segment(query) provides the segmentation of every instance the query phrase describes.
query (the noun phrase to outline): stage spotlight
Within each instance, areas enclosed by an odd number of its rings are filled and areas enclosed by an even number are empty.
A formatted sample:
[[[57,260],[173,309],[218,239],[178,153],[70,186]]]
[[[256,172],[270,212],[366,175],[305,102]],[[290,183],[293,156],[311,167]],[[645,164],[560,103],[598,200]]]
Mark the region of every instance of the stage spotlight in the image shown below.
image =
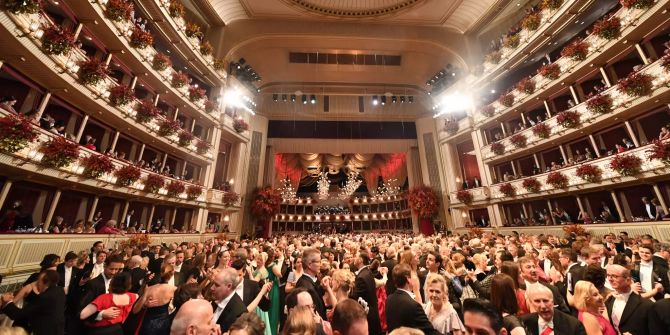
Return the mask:
[[[272,97],[274,102],[277,102],[278,100],[278,94],[273,94]]]
[[[405,98],[406,100],[405,96],[401,96],[400,99],[400,103],[405,103]]]
[[[317,100],[316,101],[316,97],[315,95],[311,95],[310,99],[310,103],[312,104],[316,104]]]
[[[398,100],[396,96],[392,96],[392,102],[393,104],[397,103],[397,99]]]
[[[381,96],[381,104],[384,105],[385,105],[387,101],[387,97],[385,96]]]
[[[303,104],[307,104],[307,96],[303,94],[302,97],[302,102]]]
[[[375,106],[377,106],[379,103],[378,97],[376,95],[372,97],[372,104]]]
[[[408,103],[410,103],[410,104],[414,102],[414,98],[413,96],[409,96],[408,99]]]
[[[291,102],[295,102],[296,100],[296,96],[297,95],[293,94],[291,96]]]
[[[283,102],[287,102],[287,95],[285,94],[282,95],[282,100]]]

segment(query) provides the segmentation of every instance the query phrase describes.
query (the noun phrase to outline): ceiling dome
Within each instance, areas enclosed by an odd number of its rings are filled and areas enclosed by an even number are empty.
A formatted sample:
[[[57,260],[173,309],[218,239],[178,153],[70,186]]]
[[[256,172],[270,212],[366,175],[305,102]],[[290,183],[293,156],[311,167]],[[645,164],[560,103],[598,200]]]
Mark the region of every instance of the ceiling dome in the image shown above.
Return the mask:
[[[317,14],[342,18],[360,18],[375,17],[395,14],[407,9],[426,0],[358,0],[354,1],[348,0],[282,0],[285,2],[302,9]]]

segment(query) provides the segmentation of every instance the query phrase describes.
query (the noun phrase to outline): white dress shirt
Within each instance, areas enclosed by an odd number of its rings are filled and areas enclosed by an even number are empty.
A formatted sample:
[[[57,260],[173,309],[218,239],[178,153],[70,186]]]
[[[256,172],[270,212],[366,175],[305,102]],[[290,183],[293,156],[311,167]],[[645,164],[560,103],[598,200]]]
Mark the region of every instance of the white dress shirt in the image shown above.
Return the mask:
[[[178,265],[175,265],[174,268],[174,272],[181,272],[181,269],[183,265],[183,263],[182,263]]]
[[[218,307],[217,308],[214,312],[213,317],[212,319],[214,323],[216,323],[228,303],[232,298],[234,294],[230,294],[229,296],[225,298],[221,301],[217,303]]]
[[[653,262],[640,262],[640,280],[641,286],[644,292],[650,292],[653,288]]]
[[[236,288],[234,293],[237,294],[243,301],[244,285],[244,280],[242,279]]]
[[[539,331],[538,334],[543,334],[543,332],[546,328],[550,328],[553,330],[554,329],[553,319],[549,321],[545,321],[543,318],[538,316],[538,327]],[[552,332],[548,334],[554,334],[554,332],[552,331]]]
[[[630,291],[626,293],[616,294],[614,295],[615,299],[613,305],[611,318],[612,322],[617,330],[617,332],[619,328],[619,324],[621,317],[632,291]]]
[[[72,267],[70,267],[64,266],[64,289],[66,296],[68,293],[68,291],[71,280],[72,274]]]
[[[653,219],[656,217],[652,214],[651,210],[651,206],[653,205],[649,204],[645,204],[645,208],[647,213],[649,217],[649,218]]]
[[[94,278],[103,273],[104,271],[104,263],[99,264],[95,263],[97,264],[94,264],[92,269],[91,276],[90,278]]]

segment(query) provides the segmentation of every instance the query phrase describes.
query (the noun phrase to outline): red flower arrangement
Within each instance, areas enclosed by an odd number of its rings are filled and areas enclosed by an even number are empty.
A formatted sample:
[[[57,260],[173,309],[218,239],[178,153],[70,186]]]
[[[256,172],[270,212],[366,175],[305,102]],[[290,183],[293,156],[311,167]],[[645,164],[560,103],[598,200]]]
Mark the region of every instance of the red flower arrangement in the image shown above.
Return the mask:
[[[539,123],[534,126],[533,126],[532,130],[533,134],[539,138],[544,139],[548,138],[551,134],[551,130],[549,126],[544,123]]]
[[[152,120],[157,117],[161,113],[151,100],[145,99],[146,100],[141,100],[137,106],[136,111],[137,112],[136,117],[137,121],[141,123],[146,123]]]
[[[176,197],[185,192],[186,188],[184,183],[180,181],[174,180],[173,180],[168,184],[166,185],[167,195],[168,196],[172,197]]]
[[[611,160],[609,165],[611,169],[616,171],[622,176],[633,176],[639,174],[641,171],[642,160],[638,157],[633,155],[623,154],[616,154]]]
[[[588,55],[589,43],[580,38],[578,38],[563,48],[561,52],[561,57],[568,57],[576,61],[581,61],[585,59]]]
[[[278,192],[269,186],[267,186],[257,190],[254,194],[253,199],[251,205],[251,212],[253,216],[259,219],[264,220],[269,220],[280,211],[281,198]]]
[[[172,66],[172,63],[170,59],[166,54],[159,52],[157,52],[154,56],[152,62],[152,67],[153,69],[158,71],[162,71]]]
[[[107,17],[114,21],[118,22],[123,21],[130,21],[132,18],[132,14],[134,10],[134,6],[131,1],[123,0],[109,0],[106,5],[107,9],[106,11]]]
[[[211,55],[213,52],[213,47],[209,41],[202,41],[199,48],[201,53],[206,56]]]
[[[658,159],[662,161],[666,165],[670,166],[670,143],[657,140],[653,140],[653,145],[651,149],[646,152],[650,154],[648,157],[649,160]]]
[[[486,105],[481,108],[480,113],[486,117],[490,117],[494,115],[495,111],[495,107],[494,107],[491,105]]]
[[[611,14],[601,19],[595,23],[592,29],[592,33],[603,39],[610,40],[614,39],[619,37],[621,33],[621,23],[620,19],[612,14]]]
[[[141,250],[145,248],[151,244],[151,239],[149,234],[134,234],[127,240],[118,242],[122,250],[126,247],[129,247],[133,249],[137,248]]]
[[[526,146],[527,144],[527,137],[520,133],[519,133],[512,135],[510,138],[510,142],[517,148],[522,148]]]
[[[249,125],[244,119],[240,118],[235,118],[233,122],[233,126],[234,130],[238,133],[241,133],[249,129]]]
[[[126,85],[121,84],[113,87],[110,90],[110,101],[112,105],[117,106],[122,106],[126,105],[132,101],[135,97],[135,93],[134,89],[131,89]]]
[[[483,229],[479,227],[471,227],[473,228],[469,228],[468,233],[471,238],[477,237],[478,238],[482,237],[482,236],[484,233]]]
[[[473,197],[472,193],[466,190],[459,190],[456,194],[456,196],[457,200],[464,204],[468,205],[473,202]]]
[[[493,64],[497,64],[501,61],[502,55],[503,54],[499,51],[494,51],[485,56],[485,61]]]
[[[530,31],[534,31],[538,29],[540,25],[542,17],[542,13],[538,12],[534,14],[530,14],[523,19],[522,23],[522,27],[527,30]]]
[[[446,121],[445,119],[444,129],[446,132],[452,135],[457,133],[459,129],[459,125],[457,121],[451,119],[447,119]]]
[[[106,63],[101,60],[97,58],[93,57],[85,61],[82,61],[77,64],[80,66],[78,73],[79,80],[82,84],[89,85],[94,85],[106,77],[110,72]]]
[[[158,134],[161,136],[168,137],[174,134],[181,129],[179,121],[176,120],[162,119],[159,122],[159,127]]]
[[[176,88],[180,88],[186,85],[190,82],[188,75],[180,71],[176,71],[172,73],[172,78],[171,82],[172,86]]]
[[[409,206],[414,212],[418,214],[419,218],[425,219],[433,217],[437,213],[439,206],[439,200],[437,195],[431,187],[423,185],[424,186],[419,186],[410,190],[408,196]]]
[[[67,53],[77,45],[72,31],[68,28],[62,28],[59,26],[55,25],[44,28],[44,33],[42,37],[42,48],[47,54],[56,55],[62,55]]]
[[[188,90],[189,92],[189,99],[194,102],[196,102],[204,98],[205,96],[206,91],[194,85],[195,86],[190,86]]]
[[[653,6],[655,1],[653,0],[620,0],[620,4],[624,7],[628,9],[632,8],[639,9],[647,9]]]
[[[117,185],[126,187],[131,185],[137,181],[141,176],[141,171],[139,167],[132,165],[125,165],[115,171],[114,174],[117,178]]]
[[[165,179],[164,177],[157,174],[148,174],[144,182],[145,188],[144,186],[144,191],[152,193],[158,193],[160,189],[164,187],[165,183]]]
[[[511,107],[514,103],[515,98],[513,94],[510,92],[502,94],[498,99],[498,102],[502,105],[506,107]]]
[[[183,18],[185,14],[185,8],[183,4],[178,0],[171,0],[169,6],[169,13],[171,17],[176,18]]]
[[[50,141],[43,143],[39,150],[43,155],[41,163],[49,167],[58,168],[66,167],[72,163],[79,157],[79,145],[63,137],[54,137]]]
[[[229,207],[233,206],[239,202],[240,196],[239,194],[233,191],[227,191],[223,193],[222,201],[225,207]]]
[[[565,128],[577,128],[580,124],[580,116],[579,112],[575,111],[566,110],[558,113],[556,119],[558,124]]]
[[[544,77],[551,80],[555,80],[555,79],[559,78],[560,74],[561,74],[561,70],[559,65],[555,63],[551,63],[543,66],[538,70],[538,73]]]
[[[544,0],[541,7],[544,9],[553,10],[560,8],[563,3],[563,0]]]
[[[520,92],[528,94],[532,94],[535,90],[536,89],[536,85],[535,81],[528,77],[527,77],[523,79],[516,85],[516,89]]]
[[[626,77],[619,80],[617,86],[618,91],[626,94],[631,97],[639,97],[649,95],[653,92],[653,84],[652,82],[654,78],[652,75],[637,72],[633,72]]]
[[[571,236],[586,236],[587,232],[586,231],[581,225],[576,224],[572,224],[570,225],[566,225],[562,227],[562,228],[566,235]]]
[[[135,48],[140,49],[144,49],[153,44],[154,40],[153,35],[149,32],[142,29],[136,26],[133,30],[130,41],[130,45]]]
[[[199,185],[189,185],[186,189],[186,191],[187,199],[192,200],[194,200],[198,198],[203,192],[203,187]]]
[[[522,181],[522,186],[526,189],[528,193],[535,193],[539,192],[541,185],[537,178],[533,177],[528,177]]]
[[[611,111],[613,106],[613,101],[611,97],[607,94],[599,94],[589,98],[586,102],[586,108],[592,113],[603,114],[607,113]]]
[[[568,177],[566,176],[562,173],[558,171],[553,171],[548,174],[546,179],[546,183],[550,185],[555,189],[564,189],[568,187]]]
[[[216,102],[209,99],[207,99],[204,104],[205,111],[208,113],[210,113],[214,112],[218,110],[218,105]]]
[[[502,155],[505,151],[505,148],[503,144],[499,142],[494,142],[491,146],[491,150],[494,154],[498,155]]]
[[[192,38],[196,38],[201,39],[204,35],[201,30],[200,26],[196,24],[191,22],[187,22],[185,26],[185,33],[187,37]]]
[[[115,170],[115,166],[109,157],[105,155],[96,154],[92,154],[88,156],[80,159],[80,163],[84,168],[83,175],[89,178],[98,178],[104,174],[113,172]]]
[[[197,140],[196,143],[197,152],[200,154],[206,154],[209,150],[211,148],[211,144],[203,140]]]
[[[11,114],[4,117],[0,118],[0,151],[8,153],[14,153],[26,147],[30,143],[31,143],[37,139],[38,135],[37,131],[35,131],[30,121],[21,115]]]
[[[185,147],[186,147],[192,144],[192,139],[193,141],[194,136],[193,134],[187,131],[184,130],[180,130],[178,135],[179,139],[179,145]]]
[[[220,58],[215,58],[213,61],[213,66],[215,70],[220,71],[225,71],[226,69],[226,63],[224,59]]]
[[[513,49],[519,46],[520,42],[520,38],[519,34],[516,34],[512,35],[507,35],[503,41],[503,46],[507,48]]]
[[[5,0],[5,8],[11,12],[15,14],[35,14],[39,12],[43,7],[43,0]]]
[[[516,190],[514,186],[509,183],[505,183],[501,185],[500,185],[498,189],[500,193],[507,197],[511,197],[516,195]]]
[[[596,183],[601,181],[602,175],[602,170],[597,166],[590,164],[583,164],[576,168],[576,176],[582,179],[587,182],[592,183]]]

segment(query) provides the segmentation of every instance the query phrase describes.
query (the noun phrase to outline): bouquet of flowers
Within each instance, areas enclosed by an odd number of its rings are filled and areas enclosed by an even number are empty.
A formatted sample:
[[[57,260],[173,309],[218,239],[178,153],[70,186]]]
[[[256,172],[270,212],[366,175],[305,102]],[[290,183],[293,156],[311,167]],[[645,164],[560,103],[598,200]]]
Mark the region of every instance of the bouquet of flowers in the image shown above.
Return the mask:
[[[189,92],[189,99],[194,102],[196,102],[204,98],[205,96],[206,91],[194,85],[195,86],[190,86],[188,90]]]
[[[550,80],[554,80],[558,78],[561,74],[561,70],[559,65],[555,63],[551,63],[543,66],[538,70],[538,73],[544,77]]]
[[[152,62],[152,67],[153,69],[158,71],[162,71],[172,66],[172,63],[170,59],[166,54],[159,52],[157,52],[154,56]]]
[[[473,202],[473,197],[472,193],[466,190],[459,190],[456,194],[456,196],[457,200],[464,204],[468,205]]]
[[[157,117],[160,113],[158,109],[151,100],[147,99],[140,101],[137,106],[136,111],[136,120],[141,123],[146,123]]]
[[[650,161],[654,159],[658,159],[662,161],[666,165],[670,166],[670,143],[657,140],[653,140],[653,145],[651,149],[646,152],[649,153],[648,158]]]
[[[209,150],[211,148],[211,144],[203,140],[197,140],[196,143],[197,152],[200,154],[206,154]]]
[[[447,119],[446,121],[445,119],[444,129],[446,132],[452,135],[457,133],[459,129],[459,125],[457,121],[449,119]]]
[[[619,37],[621,33],[621,23],[620,19],[612,14],[611,14],[601,19],[595,23],[592,29],[592,33],[596,35],[600,38],[607,40],[612,40]]]
[[[168,196],[172,197],[176,197],[185,192],[186,188],[184,183],[180,181],[174,180],[173,180],[166,186],[167,194]]]
[[[220,71],[225,71],[226,69],[226,63],[224,59],[220,58],[215,58],[213,61],[213,66],[215,70]]]
[[[576,168],[576,176],[582,179],[587,182],[592,183],[596,183],[600,181],[602,177],[602,170],[597,166],[586,163],[588,164],[583,164]]]
[[[210,113],[214,112],[218,110],[218,105],[216,102],[209,99],[207,99],[204,104],[205,111],[208,113]]]
[[[502,56],[502,53],[499,51],[494,51],[485,56],[485,60],[486,62],[494,64],[498,64],[501,60]]]
[[[536,89],[536,85],[535,81],[528,77],[527,77],[523,79],[516,85],[516,89],[520,92],[528,94],[532,94],[535,90]]]
[[[201,53],[206,56],[211,55],[213,52],[213,47],[209,41],[202,41],[199,48]]]
[[[499,142],[494,142],[491,146],[491,150],[494,154],[498,155],[502,155],[505,151],[505,148],[503,144]]]
[[[39,12],[43,7],[43,0],[5,0],[5,8],[11,12],[15,14],[35,14]]]
[[[519,46],[520,42],[520,38],[519,34],[513,34],[515,35],[510,35],[506,36],[503,42],[503,46],[507,48],[513,49]]]
[[[165,183],[165,179],[163,176],[156,174],[151,174],[147,175],[146,180],[145,178],[144,185],[145,185],[144,190],[147,192],[154,193],[158,193],[161,188],[164,187]]]
[[[172,78],[171,82],[172,86],[176,88],[180,88],[186,85],[190,82],[188,75],[180,71],[176,71],[172,73]]]
[[[542,7],[543,9],[554,10],[560,8],[563,3],[563,0],[543,0],[541,8]]]
[[[278,192],[269,186],[262,188],[258,189],[254,194],[253,199],[251,205],[251,212],[253,216],[262,220],[269,220],[280,211],[281,197]]]
[[[581,225],[577,224],[572,224],[570,225],[566,225],[562,227],[562,228],[566,235],[571,236],[585,236],[587,232],[586,231]]]
[[[622,176],[633,176],[639,174],[641,171],[642,160],[638,157],[633,155],[623,154],[616,154],[611,160],[609,165],[611,169],[618,172]]]
[[[563,48],[561,52],[561,57],[568,57],[575,61],[581,61],[585,59],[588,54],[589,43],[580,38],[578,38]]]
[[[171,136],[180,130],[180,124],[178,120],[161,119],[159,122],[159,127],[158,134],[161,136],[167,137]]]
[[[589,98],[586,102],[586,108],[592,113],[599,114],[603,114],[607,113],[611,111],[613,106],[613,101],[611,97],[607,94],[599,94]]]
[[[233,122],[233,126],[234,130],[238,133],[241,133],[249,129],[249,125],[244,119],[240,118],[236,118]]]
[[[638,72],[633,72],[626,77],[619,80],[617,86],[618,91],[626,94],[631,97],[639,97],[649,95],[653,92],[653,82],[654,77],[651,75]]]
[[[126,187],[129,186],[136,182],[141,176],[141,171],[139,167],[132,165],[125,165],[115,171],[114,174],[117,178],[117,185]]]
[[[501,185],[500,185],[498,189],[500,193],[507,197],[511,197],[516,195],[516,190],[514,186],[509,183],[505,183]]]
[[[483,229],[482,229],[479,227],[473,227],[468,229],[470,230],[468,231],[469,235],[471,238],[478,237],[478,238],[482,236],[484,233]]]
[[[30,143],[31,143],[37,139],[38,135],[37,131],[35,131],[30,121],[21,115],[19,114],[11,114],[4,117],[0,118],[0,151],[8,153],[14,153],[26,147]]]
[[[191,22],[187,22],[185,26],[185,33],[187,37],[192,38],[196,38],[201,39],[204,35],[201,30],[200,26],[196,24]]]
[[[76,44],[72,31],[68,28],[62,28],[56,25],[55,25],[44,28],[44,33],[42,39],[42,48],[47,54],[56,55],[62,55],[68,53]]]
[[[579,112],[575,111],[566,110],[558,113],[556,119],[558,124],[566,128],[577,128],[580,124],[580,116]]]
[[[495,111],[495,107],[494,107],[491,105],[485,105],[487,106],[483,106],[480,110],[480,113],[486,117],[490,117],[494,115]]]
[[[181,130],[178,135],[179,139],[179,145],[185,147],[189,146],[192,142],[194,135],[190,132],[183,130]]]
[[[553,171],[548,174],[546,179],[546,183],[550,185],[555,189],[564,189],[568,187],[568,177],[566,176],[562,173],[558,171]]]
[[[131,37],[130,44],[133,47],[139,49],[144,49],[153,44],[154,40],[153,36],[150,32],[143,30],[139,27],[136,26],[133,30]]]
[[[169,13],[171,17],[176,18],[183,18],[185,14],[185,8],[183,4],[178,0],[171,0],[169,6]]]
[[[639,9],[647,9],[653,6],[655,1],[653,0],[620,0],[621,5],[626,8],[628,9],[632,8]]]
[[[549,126],[544,123],[539,123],[532,127],[533,134],[539,138],[544,139],[548,138],[550,136],[551,130]]]
[[[84,61],[77,63],[80,67],[78,72],[79,80],[82,84],[89,85],[95,85],[111,72],[109,70],[106,63],[94,57]]]
[[[501,95],[498,99],[498,102],[502,105],[506,107],[511,107],[514,103],[514,99],[515,99],[514,95],[510,92],[509,93],[505,93]]]
[[[537,178],[533,177],[528,177],[522,181],[522,187],[523,187],[530,193],[535,193],[539,192],[541,185]]]
[[[512,135],[510,138],[510,142],[517,148],[522,148],[526,146],[527,144],[527,137],[520,133],[519,133]]]
[[[225,207],[229,207],[233,206],[239,202],[240,196],[239,194],[233,191],[227,191],[223,193],[222,201]]]
[[[79,156],[79,145],[63,137],[54,137],[50,141],[43,143],[39,150],[43,155],[41,163],[49,167],[58,168],[66,167],[75,161]]]
[[[125,249],[127,247],[134,249],[136,248],[141,249],[145,248],[151,244],[151,240],[149,234],[133,234],[128,240],[119,242],[121,249]]]
[[[189,185],[186,189],[186,191],[187,199],[192,200],[194,200],[198,198],[203,192],[203,187],[199,185]]]
[[[98,178],[104,174],[113,172],[115,168],[114,164],[109,157],[105,155],[96,154],[92,154],[88,156],[80,159],[80,163],[84,168],[83,175],[89,178],[93,178],[94,179]]]
[[[106,10],[107,17],[114,21],[118,22],[125,21],[132,21],[132,14],[134,11],[134,6],[131,1],[123,0],[109,0],[106,5],[107,9]]]
[[[134,89],[130,89],[127,85],[122,84],[112,87],[110,90],[110,102],[115,106],[124,106],[131,102],[135,98],[134,93],[135,95]]]
[[[409,191],[408,199],[410,207],[421,219],[429,218],[433,217],[437,212],[439,208],[439,200],[436,194],[433,189],[428,186],[419,186]]]
[[[542,17],[542,15],[540,12],[536,12],[538,13],[530,14],[523,19],[522,23],[522,27],[527,30],[530,31],[534,31],[538,29],[540,25]]]

